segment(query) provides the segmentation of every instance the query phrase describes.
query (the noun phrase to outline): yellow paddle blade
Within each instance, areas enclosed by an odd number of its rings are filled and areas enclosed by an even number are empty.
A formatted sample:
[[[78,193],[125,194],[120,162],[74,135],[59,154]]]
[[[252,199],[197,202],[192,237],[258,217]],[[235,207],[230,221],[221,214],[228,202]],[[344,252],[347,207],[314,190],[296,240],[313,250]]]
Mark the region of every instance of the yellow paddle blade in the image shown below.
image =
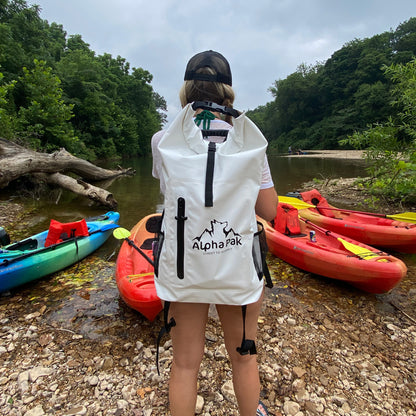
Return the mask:
[[[280,196],[279,194],[278,198],[280,202],[289,204],[298,209],[316,208],[316,206],[305,202],[297,198],[285,196]]]
[[[113,236],[117,239],[124,239],[130,237],[131,233],[127,229],[120,227],[113,231]]]
[[[405,212],[403,213],[391,215],[386,215],[386,217],[394,220],[401,221],[405,222],[416,223],[416,213],[414,212]]]
[[[130,275],[129,275],[125,277],[129,279],[129,282],[131,282],[135,280],[140,279],[147,276],[152,276],[155,274],[152,272],[148,272],[146,273],[145,273]]]
[[[337,238],[338,242],[339,240],[347,250],[355,254],[361,258],[365,260],[371,259],[375,257],[380,257],[380,255],[360,246],[356,245],[345,240],[341,238]],[[384,259],[383,259],[381,260],[388,261]]]

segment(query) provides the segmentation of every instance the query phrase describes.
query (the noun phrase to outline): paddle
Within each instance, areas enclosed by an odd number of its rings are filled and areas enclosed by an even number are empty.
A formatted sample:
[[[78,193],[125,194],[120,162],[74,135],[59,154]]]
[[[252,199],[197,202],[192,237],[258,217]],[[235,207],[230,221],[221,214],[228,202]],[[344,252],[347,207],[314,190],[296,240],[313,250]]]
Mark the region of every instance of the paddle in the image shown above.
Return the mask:
[[[138,251],[152,266],[154,266],[154,262],[134,243],[134,241],[129,238],[131,235],[130,231],[124,228],[120,227],[113,231],[113,236],[117,239],[121,240],[125,240],[128,244]]]
[[[355,213],[369,215],[378,217],[389,218],[395,220],[412,223],[416,223],[416,212],[406,212],[398,214],[390,215],[375,213],[352,210],[345,209],[332,207],[320,207],[305,202],[295,197],[279,196],[279,202],[287,203],[293,206],[298,209],[317,208]]]
[[[50,245],[50,246],[32,250],[28,253],[24,253],[18,256],[14,257],[10,259],[4,259],[0,264],[0,266],[6,266],[12,263],[37,254],[42,253],[49,250],[53,250],[57,248],[57,246],[62,245],[76,241],[78,239],[87,237],[89,236],[75,236],[77,237],[72,237],[63,241],[59,243]],[[88,234],[91,235],[99,232],[103,232],[119,227],[117,224],[111,223],[105,225],[98,229]],[[11,245],[15,247],[15,244]],[[7,246],[5,249],[7,250]],[[12,251],[14,250],[9,250]]]
[[[135,280],[142,279],[144,278],[142,277],[149,277],[154,276],[154,273],[152,272],[146,272],[148,273],[135,274],[126,276],[129,280],[130,283]]]
[[[326,230],[320,227],[308,220],[304,219],[300,217],[299,219],[304,222],[308,224],[314,228],[336,239],[341,242],[346,249],[356,255],[365,260],[367,260],[376,257],[381,257],[380,253],[369,251],[367,248],[356,245],[332,234],[331,231]],[[388,261],[385,259],[380,259],[380,261]]]

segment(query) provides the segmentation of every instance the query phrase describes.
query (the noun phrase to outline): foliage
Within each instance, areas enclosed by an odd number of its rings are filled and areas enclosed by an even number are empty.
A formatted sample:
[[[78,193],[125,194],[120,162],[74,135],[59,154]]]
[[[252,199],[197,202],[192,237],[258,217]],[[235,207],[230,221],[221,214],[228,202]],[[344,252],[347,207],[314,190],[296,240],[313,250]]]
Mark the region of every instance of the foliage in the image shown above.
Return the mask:
[[[58,149],[63,146],[70,151],[75,153],[78,144],[71,125],[66,122],[72,118],[72,105],[65,104],[62,98],[62,91],[59,78],[53,74],[51,67],[46,67],[46,63],[35,59],[34,62],[35,67],[31,70],[23,67],[23,76],[19,77],[18,81],[18,85],[23,93],[25,101],[24,105],[20,107],[17,113],[17,130],[21,138],[24,139],[29,146],[36,149],[43,149],[47,151]]]
[[[397,110],[395,116],[389,117],[384,123],[374,124],[364,131],[356,132],[343,141],[348,143],[356,148],[365,148],[365,155],[371,180],[366,185],[374,195],[383,195],[403,201],[416,202],[416,63],[416,59],[406,64],[393,64],[384,67],[385,74],[393,83],[392,92],[393,96],[392,104]]]
[[[256,122],[269,141],[272,149],[276,149],[280,152],[287,152],[288,147],[306,149],[339,149],[339,142],[355,132],[364,130],[368,124],[381,123],[398,111],[391,101],[393,82],[381,68],[394,64],[404,64],[415,58],[416,50],[416,18],[411,18],[393,30],[365,39],[355,39],[347,43],[326,61],[313,65],[301,64],[296,71],[286,78],[275,81],[270,90],[274,100],[248,113]]]
[[[0,132],[2,132],[3,137],[9,139],[13,136],[13,130],[14,132],[13,124],[14,120],[10,115],[9,103],[7,98],[9,93],[13,88],[15,84],[15,82],[4,83],[4,76],[0,71]]]
[[[0,66],[2,74],[0,78],[0,136],[24,143],[39,150],[49,151],[62,147],[75,154],[91,159],[143,155],[150,151],[149,146],[151,135],[160,129],[166,118],[166,101],[151,87],[152,75],[142,68],[130,68],[130,64],[122,57],[113,58],[109,53],[98,57],[80,35],[72,35],[68,37],[62,26],[55,23],[50,24],[39,17],[39,6],[28,6],[25,0],[0,0]]]

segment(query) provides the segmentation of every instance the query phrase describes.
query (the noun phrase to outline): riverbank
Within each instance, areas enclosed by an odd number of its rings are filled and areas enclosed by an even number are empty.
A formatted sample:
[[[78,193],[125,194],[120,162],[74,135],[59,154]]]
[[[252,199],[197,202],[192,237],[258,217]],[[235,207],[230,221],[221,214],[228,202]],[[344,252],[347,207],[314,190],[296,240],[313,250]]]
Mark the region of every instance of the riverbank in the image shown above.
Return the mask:
[[[114,262],[90,256],[78,265],[0,297],[0,414],[34,416],[52,414],[61,416],[78,415],[108,415],[157,416],[168,415],[167,381],[172,357],[169,340],[165,337],[161,355],[161,376],[157,375],[155,363],[155,340],[163,319],[159,316],[153,324],[128,308],[119,298],[114,279]],[[408,276],[387,295],[370,295],[341,283],[303,272],[270,255],[269,263],[275,287],[267,290],[259,325],[258,353],[263,400],[273,416],[334,415],[354,416],[379,415],[403,416],[416,415],[416,263],[414,255],[397,255],[408,264]],[[238,415],[231,382],[231,370],[226,356],[221,329],[215,313],[211,313],[207,327],[206,346],[199,382],[198,414],[206,416]],[[318,185],[327,197],[331,191],[330,200],[342,191],[358,204],[365,200],[365,195],[349,181],[338,180]],[[1,203],[0,208],[1,225],[11,229],[14,224],[26,221],[24,208],[17,204]]]
[[[359,150],[306,150],[301,154],[288,154],[287,157],[315,157],[326,158],[347,159],[361,159],[365,151]]]

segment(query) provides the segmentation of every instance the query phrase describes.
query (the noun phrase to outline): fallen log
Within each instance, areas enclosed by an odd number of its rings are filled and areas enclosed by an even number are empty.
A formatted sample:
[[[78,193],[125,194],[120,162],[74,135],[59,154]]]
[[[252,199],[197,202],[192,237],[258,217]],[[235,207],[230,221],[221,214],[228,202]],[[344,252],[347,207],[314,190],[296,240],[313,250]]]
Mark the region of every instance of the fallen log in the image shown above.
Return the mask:
[[[34,173],[33,175],[40,181],[53,185],[56,185],[82,196],[84,196],[92,200],[113,210],[117,207],[118,204],[111,193],[101,188],[92,185],[79,179],[75,179],[66,175],[58,173],[49,174],[41,173]]]
[[[6,139],[0,138],[0,189],[6,187],[13,181],[24,175],[31,175],[35,180],[44,182],[67,189],[75,193],[89,198],[94,201],[113,209],[117,206],[117,202],[114,198],[112,194],[98,187],[91,185],[86,181],[99,181],[111,179],[125,175],[134,175],[135,171],[131,168],[123,169],[120,167],[116,170],[103,169],[85,160],[75,157],[64,149],[51,153],[37,152],[19,145]],[[79,180],[68,176],[64,173],[71,173],[79,176]]]

